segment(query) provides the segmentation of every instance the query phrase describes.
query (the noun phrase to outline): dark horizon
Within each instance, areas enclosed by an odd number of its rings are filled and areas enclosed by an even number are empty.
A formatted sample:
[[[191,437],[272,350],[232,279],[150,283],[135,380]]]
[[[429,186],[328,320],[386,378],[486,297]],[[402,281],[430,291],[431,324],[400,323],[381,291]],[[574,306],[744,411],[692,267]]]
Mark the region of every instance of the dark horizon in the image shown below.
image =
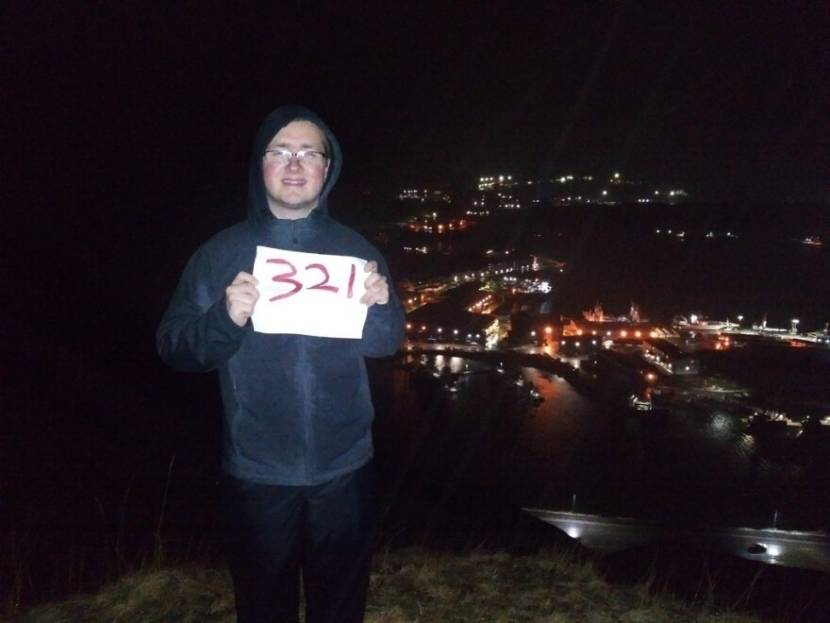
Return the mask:
[[[60,163],[56,186],[67,187],[125,177],[147,185],[168,169],[199,169],[207,179],[233,176],[245,166],[252,134],[262,117],[279,104],[299,101],[318,111],[340,137],[346,153],[342,185],[356,193],[391,185],[470,186],[479,175],[505,170],[527,177],[551,176],[569,171],[604,173],[612,170],[685,188],[697,199],[830,201],[825,173],[830,169],[830,123],[826,114],[829,11],[818,6],[761,10],[750,14],[735,8],[653,11],[627,3],[606,9],[582,5],[518,10],[509,6],[443,9],[443,15],[424,15],[414,9],[357,14],[324,6],[311,11],[298,4],[263,14],[241,9],[231,15],[180,8],[162,12],[134,6],[58,7],[38,10],[18,2],[7,14],[6,83],[11,86],[7,142],[21,149],[9,160],[27,179]]]

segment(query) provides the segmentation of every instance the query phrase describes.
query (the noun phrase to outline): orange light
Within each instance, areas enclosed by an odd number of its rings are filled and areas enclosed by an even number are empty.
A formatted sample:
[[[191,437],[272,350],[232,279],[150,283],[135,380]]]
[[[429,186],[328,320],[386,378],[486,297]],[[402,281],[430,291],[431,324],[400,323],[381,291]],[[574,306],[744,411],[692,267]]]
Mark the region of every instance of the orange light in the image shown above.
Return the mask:
[[[406,329],[409,330],[411,330],[412,326],[411,323],[407,323],[406,325]]]
[[[545,329],[545,333],[549,334],[552,333],[552,327],[550,326],[546,326]]]
[[[642,334],[641,335],[641,330],[640,332],[639,330],[635,332],[635,337],[640,338]]]
[[[620,336],[624,338],[627,337],[627,331],[625,330],[621,330],[620,332]]]

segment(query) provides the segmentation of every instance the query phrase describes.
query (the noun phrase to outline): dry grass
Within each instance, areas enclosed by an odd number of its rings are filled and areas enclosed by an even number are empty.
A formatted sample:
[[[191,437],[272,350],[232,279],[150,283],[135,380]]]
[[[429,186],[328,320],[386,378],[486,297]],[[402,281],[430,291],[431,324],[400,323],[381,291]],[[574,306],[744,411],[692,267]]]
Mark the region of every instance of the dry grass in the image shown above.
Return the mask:
[[[480,552],[464,555],[438,554],[422,549],[383,551],[375,557],[366,622],[371,623],[489,622],[498,623],[598,623],[613,622],[636,623],[680,622],[727,623],[757,623],[758,619],[737,613],[714,612],[706,604],[689,604],[652,591],[648,586],[620,587],[607,584],[588,562],[580,561],[568,553],[550,550],[527,556]],[[96,594],[36,608],[21,618],[20,623],[119,622],[141,623],[172,622],[228,623],[235,621],[231,581],[226,571],[190,566],[138,573],[126,577]]]
[[[225,571],[198,567],[183,567],[136,573],[125,577],[94,595],[81,597],[55,604],[49,604],[33,609],[21,618],[21,622],[55,623],[86,622],[135,622],[148,623],[177,621],[183,623],[212,622],[235,622],[232,588],[229,575]]]

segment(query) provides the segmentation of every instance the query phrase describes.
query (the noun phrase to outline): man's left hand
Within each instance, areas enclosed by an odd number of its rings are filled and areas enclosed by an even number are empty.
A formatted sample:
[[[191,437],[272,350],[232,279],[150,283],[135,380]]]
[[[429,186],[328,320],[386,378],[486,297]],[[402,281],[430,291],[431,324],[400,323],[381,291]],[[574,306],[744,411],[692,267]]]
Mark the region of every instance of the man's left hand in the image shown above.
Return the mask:
[[[366,262],[364,270],[369,274],[364,283],[366,290],[360,301],[368,306],[388,303],[389,297],[389,289],[386,277],[377,272],[377,262],[373,261]]]

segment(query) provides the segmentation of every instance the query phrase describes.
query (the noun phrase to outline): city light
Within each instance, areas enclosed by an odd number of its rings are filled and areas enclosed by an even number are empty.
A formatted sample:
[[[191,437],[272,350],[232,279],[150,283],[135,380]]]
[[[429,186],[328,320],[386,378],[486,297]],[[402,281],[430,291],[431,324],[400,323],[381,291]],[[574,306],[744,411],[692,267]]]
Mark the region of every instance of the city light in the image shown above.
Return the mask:
[[[432,236],[428,257],[448,256],[432,276],[426,270],[420,280],[401,284],[420,293],[407,300],[412,311],[406,326],[410,344],[417,350],[466,349],[465,357],[484,360],[484,365],[473,364],[476,373],[496,362],[486,350],[509,354],[511,365],[501,370],[515,380],[515,366],[550,366],[550,370],[561,370],[561,363],[583,370],[578,374],[555,380],[560,383],[583,380],[590,391],[594,385],[603,391],[616,392],[634,408],[664,413],[697,401],[709,411],[711,404],[723,404],[724,413],[711,413],[707,434],[719,441],[738,442],[751,417],[745,414],[754,388],[749,383],[712,373],[704,360],[729,361],[729,357],[751,353],[757,341],[774,341],[811,350],[824,347],[822,340],[830,340],[830,329],[814,330],[812,314],[801,331],[799,317],[809,310],[798,307],[772,309],[774,326],[764,330],[732,309],[725,320],[707,317],[710,298],[688,300],[699,312],[671,318],[668,306],[650,320],[633,301],[626,313],[604,313],[599,302],[581,318],[554,316],[550,297],[537,296],[538,292],[550,291],[551,283],[558,293],[565,263],[552,259],[563,248],[552,239],[556,232],[539,225],[527,230],[538,246],[524,247],[488,235],[486,244],[470,245],[472,251],[453,265],[454,246],[464,235],[463,229],[442,210],[441,222],[420,216],[417,230],[408,220],[400,225],[407,235]],[[551,188],[558,194],[554,200],[543,196],[541,210],[567,200],[606,206],[601,209],[610,212],[615,201],[625,205],[641,197],[643,201],[672,203],[680,194],[661,181],[663,192],[627,176],[615,171],[610,178],[600,175],[592,188],[581,183],[586,177],[565,175],[537,180],[539,193]],[[512,191],[532,182],[511,183],[511,176],[480,177],[479,184],[486,187],[472,205],[489,205],[502,210],[538,202]],[[678,223],[670,220],[674,229],[669,229],[662,215],[657,222],[643,221],[648,240],[665,245],[695,244],[708,236],[719,241],[734,234],[717,229],[677,229]],[[420,325],[421,335],[415,336],[419,319],[452,323],[447,329]],[[764,563],[779,555],[782,548],[765,545]],[[609,198],[609,187],[615,190],[613,200],[596,199],[597,193]],[[572,538],[580,538],[579,528],[565,530]],[[600,295],[617,300],[617,292],[608,290]],[[467,379],[453,379],[463,393]],[[467,219],[472,228],[481,225],[481,219]],[[538,358],[543,353],[556,359],[555,363]],[[553,401],[546,392],[544,412]],[[540,374],[550,380],[555,372],[544,371]],[[487,224],[495,230],[502,228],[501,222]],[[557,325],[541,324],[554,317]],[[461,327],[480,334],[466,333],[466,342]],[[554,333],[561,338],[558,346],[552,338]],[[527,249],[549,255],[534,256]],[[464,267],[469,273],[451,273]],[[830,416],[826,416],[823,425],[830,426]],[[746,435],[746,443],[754,443],[751,435]],[[417,253],[417,247],[409,247],[410,253]],[[805,437],[812,433],[804,426]],[[528,389],[529,377],[522,386]],[[533,270],[538,274],[521,274]],[[478,314],[474,319],[467,312]]]

